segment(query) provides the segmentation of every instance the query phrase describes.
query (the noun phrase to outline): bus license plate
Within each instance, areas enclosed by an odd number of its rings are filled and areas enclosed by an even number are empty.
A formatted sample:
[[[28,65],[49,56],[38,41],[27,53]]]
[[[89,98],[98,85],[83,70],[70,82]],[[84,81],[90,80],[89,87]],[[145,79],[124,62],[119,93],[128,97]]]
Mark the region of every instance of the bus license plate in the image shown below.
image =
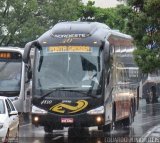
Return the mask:
[[[61,123],[73,123],[73,118],[61,118]]]

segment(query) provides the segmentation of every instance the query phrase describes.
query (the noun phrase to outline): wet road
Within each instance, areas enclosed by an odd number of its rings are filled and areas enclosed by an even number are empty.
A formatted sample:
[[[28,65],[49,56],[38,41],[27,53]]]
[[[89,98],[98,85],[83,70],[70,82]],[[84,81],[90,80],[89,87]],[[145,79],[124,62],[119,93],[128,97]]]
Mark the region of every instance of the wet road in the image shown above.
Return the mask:
[[[140,137],[148,131],[148,130],[157,125],[160,124],[160,100],[159,103],[153,105],[151,104],[146,105],[145,101],[143,99],[140,103],[140,106],[135,118],[134,122],[131,127],[127,128],[122,128],[111,131],[113,132],[108,132],[104,133],[100,131],[97,130],[97,128],[90,128],[89,130],[89,134],[85,134],[87,135],[83,137],[74,138],[68,137],[68,133],[67,130],[69,129],[65,128],[64,130],[57,131],[53,131],[53,134],[45,134],[42,127],[37,128],[33,126],[29,123],[26,123],[20,126],[20,135],[19,142],[22,143],[108,143],[112,142],[131,143],[141,142]]]

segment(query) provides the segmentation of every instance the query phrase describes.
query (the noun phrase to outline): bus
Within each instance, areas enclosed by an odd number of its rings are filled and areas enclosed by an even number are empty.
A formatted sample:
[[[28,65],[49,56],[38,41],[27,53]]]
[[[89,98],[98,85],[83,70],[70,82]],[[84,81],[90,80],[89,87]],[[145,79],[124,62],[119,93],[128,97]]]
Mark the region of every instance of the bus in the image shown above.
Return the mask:
[[[117,65],[125,65],[123,61],[119,61],[119,57],[123,57],[123,52],[117,52],[129,48],[134,47],[133,43],[133,38],[130,36],[111,29],[106,24],[95,22],[77,22],[72,21],[70,22],[61,22],[57,24],[51,29],[46,32],[36,40],[27,43],[25,46],[23,57],[24,62],[27,63],[30,56],[30,52],[32,48],[35,50],[33,67],[32,90],[32,123],[36,126],[44,126],[44,132],[51,132],[56,129],[62,129],[65,127],[69,127],[69,135],[77,129],[81,129],[93,126],[96,126],[104,131],[112,130],[118,122],[122,123],[123,125],[128,126],[133,122],[135,113],[137,97],[136,92],[127,87],[131,85],[124,81],[122,82],[126,84],[120,84],[117,75]]]
[[[160,95],[160,71],[158,70],[157,70],[153,72],[148,74],[144,79],[142,83],[142,98],[145,99],[147,104],[157,103],[158,101],[158,99]]]
[[[4,96],[8,97],[12,101],[16,108],[19,113],[30,113],[31,111],[31,90],[30,86],[31,72],[31,67],[30,60],[28,60],[28,63],[24,63],[22,59],[22,54],[23,56],[24,49],[17,47],[0,47],[0,96]]]

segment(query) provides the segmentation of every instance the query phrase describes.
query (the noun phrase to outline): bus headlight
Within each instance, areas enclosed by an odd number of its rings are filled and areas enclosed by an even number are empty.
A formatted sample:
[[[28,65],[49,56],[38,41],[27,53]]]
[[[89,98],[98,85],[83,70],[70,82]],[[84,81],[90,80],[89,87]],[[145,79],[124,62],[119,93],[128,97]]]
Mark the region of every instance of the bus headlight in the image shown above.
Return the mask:
[[[32,106],[32,113],[35,114],[47,114],[47,111],[46,111],[35,106]]]
[[[95,115],[99,114],[103,114],[104,112],[104,106],[100,106],[100,107],[93,109],[87,112],[87,114]]]

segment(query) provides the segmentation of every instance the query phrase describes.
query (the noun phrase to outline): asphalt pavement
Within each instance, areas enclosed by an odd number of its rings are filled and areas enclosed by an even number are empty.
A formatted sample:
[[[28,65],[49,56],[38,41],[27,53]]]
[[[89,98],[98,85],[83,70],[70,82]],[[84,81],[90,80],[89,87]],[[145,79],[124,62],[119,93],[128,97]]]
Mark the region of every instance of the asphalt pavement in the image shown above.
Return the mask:
[[[143,136],[142,135],[143,143],[160,143],[160,124],[156,126],[151,129],[149,129]]]
[[[85,138],[81,136],[81,132],[79,138],[72,138],[68,136],[68,128],[64,128],[64,130],[54,130],[52,134],[45,134],[43,127],[34,127],[31,123],[24,120],[20,127],[20,136],[19,134],[20,139],[20,143],[143,143],[157,143],[159,141],[160,133],[160,102],[152,105],[153,104],[146,104],[145,100],[141,100],[139,109],[135,117],[134,123],[128,128],[121,128],[114,130],[110,132],[103,133],[102,131],[98,131],[96,127],[90,128],[89,131],[90,136],[86,136]]]

